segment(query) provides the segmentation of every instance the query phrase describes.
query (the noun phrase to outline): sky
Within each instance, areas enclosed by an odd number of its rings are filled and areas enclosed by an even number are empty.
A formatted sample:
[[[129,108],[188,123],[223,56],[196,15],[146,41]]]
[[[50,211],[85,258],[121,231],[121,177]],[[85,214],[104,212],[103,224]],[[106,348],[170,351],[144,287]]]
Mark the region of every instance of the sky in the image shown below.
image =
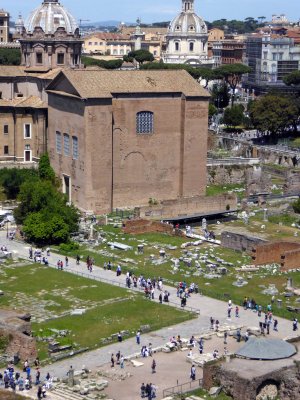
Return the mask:
[[[139,16],[144,23],[172,20],[181,9],[181,0],[72,0],[61,0],[61,3],[79,20],[89,19],[91,22],[113,20],[129,22],[134,22]],[[230,19],[244,19],[248,17],[256,17],[265,16],[269,21],[272,14],[286,14],[291,21],[298,21],[300,18],[300,0],[288,0],[286,1],[278,0],[195,0],[196,8],[196,12],[206,20],[210,21],[223,18]],[[13,21],[17,18],[20,11],[25,19],[30,12],[42,2],[42,0],[1,0],[0,7],[10,12]]]

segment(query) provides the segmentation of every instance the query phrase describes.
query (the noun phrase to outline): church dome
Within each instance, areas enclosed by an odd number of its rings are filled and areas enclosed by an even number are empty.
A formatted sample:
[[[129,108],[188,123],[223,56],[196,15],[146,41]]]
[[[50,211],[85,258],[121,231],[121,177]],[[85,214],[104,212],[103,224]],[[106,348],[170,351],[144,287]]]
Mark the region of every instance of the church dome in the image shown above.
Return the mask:
[[[58,28],[64,28],[68,34],[74,34],[78,26],[75,19],[59,2],[59,0],[45,0],[38,8],[33,11],[27,20],[25,24],[25,28],[27,32],[33,32],[36,27],[41,27],[46,34],[54,34]]]
[[[188,35],[195,34],[207,34],[207,27],[203,19],[194,12],[194,0],[182,0],[182,12],[177,16],[173,20],[170,25],[168,30],[168,34],[190,34]]]

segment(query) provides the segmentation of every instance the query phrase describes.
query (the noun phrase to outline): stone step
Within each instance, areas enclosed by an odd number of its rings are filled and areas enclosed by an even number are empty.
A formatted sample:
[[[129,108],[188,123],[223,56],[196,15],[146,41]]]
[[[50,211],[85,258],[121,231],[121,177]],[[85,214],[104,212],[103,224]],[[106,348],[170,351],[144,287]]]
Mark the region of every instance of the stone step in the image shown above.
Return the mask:
[[[53,395],[57,396],[58,399],[65,400],[81,400],[90,398],[87,396],[89,395],[81,395],[78,393],[76,393],[69,389],[61,388],[54,388],[56,389],[52,390],[51,395]],[[56,400],[55,398],[52,400]]]

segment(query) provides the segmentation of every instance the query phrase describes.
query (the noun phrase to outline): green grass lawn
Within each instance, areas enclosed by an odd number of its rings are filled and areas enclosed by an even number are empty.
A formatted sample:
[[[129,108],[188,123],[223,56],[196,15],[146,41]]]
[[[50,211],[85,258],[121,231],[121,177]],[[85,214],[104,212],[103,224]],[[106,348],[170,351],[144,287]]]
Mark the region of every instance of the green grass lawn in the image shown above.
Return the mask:
[[[181,400],[193,395],[205,398],[205,400],[232,400],[232,397],[227,396],[227,395],[222,392],[217,396],[211,397],[206,390],[202,389],[199,389],[194,391],[187,393],[189,394],[178,395],[177,399],[180,400]]]
[[[11,308],[31,313],[33,317],[32,328],[35,336],[40,338],[52,336],[51,329],[66,330],[71,331],[66,337],[55,339],[62,345],[71,344],[75,349],[86,348],[95,348],[101,346],[101,339],[106,338],[122,330],[128,330],[131,336],[143,325],[149,325],[151,330],[154,330],[183,322],[195,316],[190,313],[146,300],[142,294],[134,293],[124,289],[76,276],[69,273],[47,268],[40,265],[32,265],[25,267],[0,266],[1,280],[0,285],[1,289],[5,287],[5,295],[0,297],[0,307]],[[39,340],[38,349],[41,360],[47,359],[47,344]],[[80,316],[71,316],[70,311],[76,308],[86,308],[86,313]],[[47,321],[42,321],[44,315]]]
[[[206,195],[209,196],[214,196],[230,192],[236,189],[243,189],[246,187],[242,184],[228,184],[224,185],[213,185],[207,186],[206,191]],[[244,192],[236,192],[237,196],[240,197],[246,192],[242,191]]]

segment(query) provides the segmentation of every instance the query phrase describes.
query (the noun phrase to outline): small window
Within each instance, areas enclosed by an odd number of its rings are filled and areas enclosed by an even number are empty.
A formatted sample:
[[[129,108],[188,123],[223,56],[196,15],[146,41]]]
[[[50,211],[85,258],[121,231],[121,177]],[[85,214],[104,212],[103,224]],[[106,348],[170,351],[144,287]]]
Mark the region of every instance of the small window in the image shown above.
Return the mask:
[[[57,56],[57,64],[59,65],[63,65],[65,61],[64,62],[65,58],[65,54],[63,53],[58,53]]]
[[[153,134],[154,132],[154,116],[153,112],[145,111],[137,113],[136,118],[136,130],[137,134]]]
[[[8,125],[4,125],[3,129],[3,133],[6,135],[8,135],[9,131],[9,126]]]
[[[9,147],[10,146],[6,145],[4,147],[4,155],[9,155]]]
[[[73,156],[73,159],[77,160],[79,155],[78,148],[78,138],[75,136],[73,136],[72,139]]]
[[[31,139],[31,124],[24,124],[24,138],[27,139]]]
[[[64,136],[64,155],[69,156],[70,154],[70,139],[69,135],[65,133]]]
[[[43,55],[40,51],[39,53],[36,53],[36,63],[39,64],[43,64]]]
[[[56,152],[59,154],[61,154],[62,150],[62,142],[61,133],[57,131],[56,134]]]
[[[179,42],[175,42],[175,51],[179,51]]]
[[[190,42],[189,44],[189,48],[190,52],[193,52],[194,50],[194,42]]]

